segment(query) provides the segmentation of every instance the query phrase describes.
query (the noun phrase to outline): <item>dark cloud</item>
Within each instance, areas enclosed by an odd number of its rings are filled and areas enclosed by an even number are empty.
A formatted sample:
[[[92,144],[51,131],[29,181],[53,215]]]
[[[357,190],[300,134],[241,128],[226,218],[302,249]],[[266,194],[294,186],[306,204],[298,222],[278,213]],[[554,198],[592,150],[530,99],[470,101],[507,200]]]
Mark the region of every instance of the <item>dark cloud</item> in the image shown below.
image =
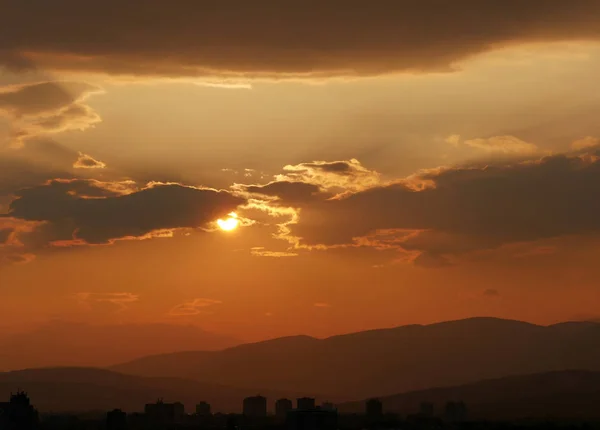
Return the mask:
[[[355,159],[330,162],[322,161],[316,161],[284,166],[284,173],[276,176],[276,181],[301,182],[316,185],[323,190],[331,192],[336,192],[352,190],[353,191],[361,190],[377,184],[380,180],[379,173],[365,168],[359,161]]]
[[[4,228],[0,229],[0,245],[2,245],[9,241],[10,236],[13,231],[13,229],[9,228]]]
[[[58,82],[42,82],[29,84],[0,87],[0,114],[9,118],[11,122],[12,132],[12,139],[10,143],[13,146],[21,146],[25,140],[42,135],[56,133],[68,130],[83,130],[98,123],[102,120],[90,107],[83,103],[91,94],[102,92],[99,87],[85,83],[75,82]]]
[[[338,161],[334,162],[324,162],[316,163],[318,162],[308,163],[303,163],[299,165],[305,167],[332,173],[341,174],[352,174],[355,170],[354,166],[351,162],[343,161]]]
[[[291,235],[298,237],[301,245],[313,246],[323,244],[328,246],[367,242],[357,240],[379,230],[399,229],[402,235],[396,245],[404,250],[426,252],[428,261],[449,255],[476,250],[495,248],[507,244],[575,234],[585,234],[600,231],[600,151],[584,155],[555,155],[536,160],[505,165],[435,169],[404,181],[384,186],[377,186],[338,199],[315,202],[302,207],[299,222],[292,226]],[[415,231],[408,236],[405,231]]]
[[[319,186],[302,182],[276,181],[265,185],[245,185],[239,186],[239,189],[246,192],[271,197],[277,197],[282,203],[291,204],[309,201],[327,196],[329,194],[322,192]]]
[[[448,259],[441,255],[427,251],[423,251],[416,256],[412,261],[415,265],[427,268],[435,268],[446,267],[451,265],[451,263]]]
[[[483,295],[487,297],[491,297],[493,298],[498,297],[500,296],[500,292],[496,289],[489,288],[489,289],[484,290]]]
[[[63,147],[50,143],[49,145],[41,144],[36,144],[34,148],[29,145],[25,148],[17,150],[0,150],[0,196],[6,196],[14,193],[22,188],[37,185],[53,178],[59,177],[70,178],[72,175],[69,171],[72,164],[76,158],[76,154],[71,153]]]
[[[55,112],[60,110],[82,100],[90,94],[102,91],[99,87],[85,83],[75,82],[61,82],[43,82],[31,84],[8,86],[0,89],[0,110],[3,110],[15,117],[28,116],[37,116]]]
[[[362,0],[316,0],[294,1],[266,0],[233,0],[209,2],[182,0],[174,4],[158,0],[104,0],[91,6],[78,0],[5,0],[0,18],[0,62],[14,69],[22,69],[34,64],[40,68],[77,70],[127,74],[177,76],[217,74],[290,75],[370,75],[401,71],[446,71],[458,60],[499,47],[524,42],[597,39],[600,34],[600,3],[595,0],[546,0],[542,2],[515,0],[492,1],[470,0],[382,0],[366,3]]]
[[[32,234],[41,234],[44,242],[68,241],[73,240],[77,243],[100,244],[123,238],[140,238],[157,231],[172,229],[201,227],[212,221],[229,213],[245,201],[226,192],[185,186],[178,184],[155,184],[133,192],[121,183],[105,183],[89,180],[74,180],[70,181],[52,181],[47,184],[23,190],[16,194],[17,198],[10,205],[8,216],[21,220],[45,222],[43,227]]]
[[[0,265],[4,263],[13,264],[27,264],[35,259],[35,255],[26,253],[11,253],[9,254],[0,254]]]

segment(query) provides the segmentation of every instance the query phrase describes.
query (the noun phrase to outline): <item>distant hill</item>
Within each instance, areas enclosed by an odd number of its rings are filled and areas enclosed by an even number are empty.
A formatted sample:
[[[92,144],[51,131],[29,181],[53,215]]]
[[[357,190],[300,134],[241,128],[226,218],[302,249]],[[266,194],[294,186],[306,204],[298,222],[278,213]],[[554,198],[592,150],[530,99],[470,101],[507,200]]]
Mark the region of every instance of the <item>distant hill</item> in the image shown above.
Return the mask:
[[[242,389],[175,378],[148,378],[126,375],[102,369],[86,368],[46,368],[44,369],[31,369],[0,373],[0,402],[8,400],[10,393],[19,390],[27,391],[35,407],[42,412],[74,412],[103,411],[120,408],[128,412],[143,411],[145,403],[154,402],[159,398],[169,401],[181,401],[186,407],[186,411],[192,413],[196,404],[201,401],[209,401],[216,412],[241,412],[243,398],[252,395],[261,394],[268,398],[268,406],[272,409],[276,399],[283,397],[295,398],[305,394],[300,393],[284,392],[256,389]]]
[[[547,418],[564,419],[572,418],[587,419],[600,419],[600,372],[578,371],[561,371],[488,380],[459,386],[439,388],[417,391],[380,398],[385,412],[395,412],[403,415],[416,413],[421,402],[426,401],[434,404],[436,414],[442,414],[446,401],[465,401],[469,419],[497,419]],[[364,412],[364,402],[352,402],[338,405],[339,411],[347,413],[354,412],[359,413]]]
[[[415,325],[336,336],[321,340],[305,336],[282,338],[264,342],[242,345],[217,352],[189,352],[152,356],[113,366],[113,370],[136,375],[181,377],[207,382],[247,387],[264,387],[270,389],[325,393],[351,399],[361,399],[375,394],[386,395],[438,386],[449,386],[518,374],[526,374],[569,369],[600,370],[600,323],[565,323],[546,327],[515,321],[490,318],[473,318],[428,325]]]
[[[205,350],[223,349],[241,343],[235,339],[206,331],[192,325],[153,324],[95,325],[58,321],[53,321],[35,329],[11,335],[6,333],[0,335],[0,371],[12,370],[36,367],[63,366],[80,366],[103,367],[117,362],[130,360],[153,354],[168,353],[192,349]]]

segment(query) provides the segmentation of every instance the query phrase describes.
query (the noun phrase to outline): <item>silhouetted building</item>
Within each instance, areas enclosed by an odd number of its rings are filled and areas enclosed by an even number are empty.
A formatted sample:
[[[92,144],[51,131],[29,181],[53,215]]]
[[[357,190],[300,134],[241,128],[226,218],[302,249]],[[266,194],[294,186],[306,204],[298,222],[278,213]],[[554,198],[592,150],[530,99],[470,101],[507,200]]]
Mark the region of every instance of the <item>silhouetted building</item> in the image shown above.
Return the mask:
[[[420,405],[419,414],[425,417],[433,417],[435,412],[434,408],[434,404],[430,402],[422,402]]]
[[[330,411],[334,411],[336,410],[336,406],[333,403],[329,402],[325,402],[321,404],[321,409]]]
[[[467,410],[465,402],[459,401],[460,402],[448,401],[445,406],[445,412],[444,416],[446,420],[452,422],[456,422],[465,421],[467,417]]]
[[[145,405],[145,413],[150,420],[157,423],[170,423],[179,422],[183,417],[185,413],[184,406],[181,402],[169,403],[165,403],[161,400],[159,400],[155,403]]]
[[[277,400],[275,404],[275,413],[277,417],[281,418],[285,418],[287,415],[287,413],[293,409],[293,405],[292,401],[286,398],[282,398],[282,399]]]
[[[238,418],[239,417],[234,414],[228,414],[226,418],[226,429],[229,430],[235,430],[238,426]]]
[[[27,430],[35,428],[38,423],[38,412],[31,404],[28,395],[24,392],[18,392],[15,394],[11,394],[10,401],[6,402],[0,403],[0,429],[15,430]]]
[[[119,409],[115,409],[107,413],[106,420],[106,425],[108,430],[125,430],[127,427],[127,414]]]
[[[383,415],[383,407],[382,403],[379,399],[374,398],[367,400],[365,407],[365,412],[368,420],[380,420]]]
[[[287,430],[336,430],[338,425],[338,415],[336,411],[325,410],[313,408],[314,409],[298,409],[290,411],[287,416],[286,424]]]
[[[258,396],[249,397],[245,398],[243,402],[243,414],[248,417],[255,417],[253,418],[262,417],[266,417],[267,413],[267,400],[264,396],[256,395]]]
[[[211,407],[209,403],[202,401],[196,405],[196,415],[204,417],[212,415],[211,414]]]
[[[297,399],[297,409],[300,410],[311,410],[316,408],[316,403],[314,398],[304,397]]]

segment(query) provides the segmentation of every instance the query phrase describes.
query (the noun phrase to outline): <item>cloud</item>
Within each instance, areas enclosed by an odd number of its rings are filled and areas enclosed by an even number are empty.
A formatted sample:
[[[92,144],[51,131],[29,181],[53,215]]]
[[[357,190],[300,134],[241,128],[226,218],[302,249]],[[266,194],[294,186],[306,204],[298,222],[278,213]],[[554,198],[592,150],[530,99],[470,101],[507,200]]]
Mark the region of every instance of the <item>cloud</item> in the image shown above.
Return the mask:
[[[314,307],[321,308],[328,308],[332,306],[328,303],[322,302],[317,302],[313,304]]]
[[[500,296],[500,292],[496,289],[490,288],[485,290],[484,289],[483,295],[487,297],[494,298],[498,297]]]
[[[581,139],[572,142],[571,147],[574,150],[585,150],[600,145],[600,139],[595,137],[588,136]]]
[[[43,141],[33,140],[28,142],[27,146],[16,150],[5,148],[0,150],[0,197],[12,195],[20,189],[37,185],[56,177],[69,178],[73,176],[71,167],[78,154],[52,141]]]
[[[571,40],[596,40],[600,33],[600,5],[594,1],[547,0],[542,4],[512,0],[491,3],[478,0],[457,0],[450,2],[431,0],[402,2],[385,0],[366,5],[362,0],[343,0],[288,2],[269,0],[214,2],[210,4],[188,0],[178,2],[177,8],[158,0],[104,0],[93,7],[76,0],[63,0],[59,2],[6,0],[0,20],[0,63],[14,70],[22,70],[34,67],[47,70],[69,70],[115,74],[162,76],[268,76],[338,76],[375,75],[403,71],[449,71],[457,61],[497,48],[520,43]]]
[[[111,243],[115,240],[126,239],[138,239],[168,235],[168,230],[201,227],[230,212],[245,201],[227,192],[211,189],[172,184],[153,183],[137,190],[130,182],[105,182],[83,179],[75,180],[53,180],[42,185],[24,189],[16,193],[16,198],[10,203],[8,217],[19,220],[40,222],[44,224],[28,237],[29,242],[41,246],[55,242],[60,245],[101,244]]]
[[[234,187],[236,190],[252,194],[257,194],[265,198],[274,197],[284,204],[294,204],[309,201],[314,199],[323,198],[330,195],[322,191],[318,185],[304,182],[293,182],[286,180],[281,180],[268,183],[264,185],[250,185],[236,184]]]
[[[13,229],[11,228],[1,228],[0,231],[0,246],[6,244],[8,241],[10,237],[13,232]]]
[[[556,246],[536,246],[523,251],[513,255],[517,258],[533,257],[540,256],[549,255],[553,254],[557,252]]]
[[[17,147],[22,145],[24,141],[36,137],[71,130],[84,130],[100,122],[100,117],[84,102],[90,95],[103,92],[101,88],[90,84],[77,82],[61,82],[57,81],[0,87],[0,115],[9,118],[11,122],[12,132],[11,146]]]
[[[101,169],[106,167],[106,164],[102,162],[95,159],[89,155],[79,152],[79,156],[73,165],[73,168],[84,169]]]
[[[0,217],[0,266],[6,264],[25,264],[31,262],[35,257],[20,240],[20,235],[24,235],[29,234],[37,229],[41,224],[37,222],[31,222],[5,217]]]
[[[197,315],[202,313],[203,309],[209,307],[216,305],[222,304],[222,301],[218,300],[211,299],[205,298],[197,298],[191,301],[182,303],[177,305],[170,310],[168,314],[171,316],[190,316]]]
[[[375,171],[367,169],[356,159],[330,162],[322,161],[317,161],[284,166],[285,173],[275,176],[276,182],[300,182],[317,186],[322,190],[329,192],[358,191],[378,184],[380,180],[380,175]]]
[[[106,303],[112,305],[118,311],[123,311],[127,309],[131,303],[139,301],[139,295],[127,292],[103,293],[81,292],[74,295],[80,304],[86,308],[91,310],[97,307],[96,305]]]
[[[255,256],[264,257],[272,257],[276,258],[289,257],[294,257],[298,255],[298,254],[294,252],[284,251],[273,251],[267,250],[263,247],[253,247],[251,250],[251,254]]]
[[[457,134],[455,134],[448,136],[445,140],[445,142],[450,144],[456,147],[459,146],[461,138],[461,136]]]
[[[463,146],[464,145],[490,153],[513,154],[517,155],[532,154],[538,152],[538,147],[531,143],[526,142],[513,136],[497,136],[484,139],[480,138],[463,141]],[[446,140],[451,143],[457,145],[459,141],[456,136],[451,136]]]
[[[8,253],[0,252],[0,265],[5,264],[25,264],[29,263],[35,259],[35,255],[28,253],[20,253],[16,252]]]
[[[415,178],[380,185],[332,199],[312,202],[303,206],[298,214],[298,220],[289,226],[289,237],[297,238],[296,248],[327,248],[368,246],[377,249],[397,249],[414,255],[410,258],[414,263],[429,266],[450,264],[453,257],[467,252],[497,248],[504,245],[569,235],[588,234],[600,231],[600,205],[596,196],[600,195],[600,151],[584,154],[561,154],[548,156],[535,160],[483,166],[447,167],[421,172],[417,179],[426,185],[419,189],[410,185]]]
[[[434,252],[422,251],[414,255],[409,254],[406,256],[410,258],[407,260],[417,266],[428,268],[437,268],[446,267],[452,265],[451,261],[444,256]]]

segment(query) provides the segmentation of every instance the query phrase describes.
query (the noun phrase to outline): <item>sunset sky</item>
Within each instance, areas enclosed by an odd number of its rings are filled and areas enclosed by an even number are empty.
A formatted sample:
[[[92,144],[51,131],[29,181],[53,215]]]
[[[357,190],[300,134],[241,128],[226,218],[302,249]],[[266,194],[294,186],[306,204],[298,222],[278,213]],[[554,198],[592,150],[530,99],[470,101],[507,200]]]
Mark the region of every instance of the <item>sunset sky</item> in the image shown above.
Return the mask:
[[[57,320],[98,324],[157,323],[190,324],[248,341],[302,333],[321,337],[345,332],[486,315],[548,324],[560,321],[600,318],[600,95],[600,2],[595,0],[418,0],[302,0],[141,1],[3,0],[0,23],[0,331],[8,332]]]

